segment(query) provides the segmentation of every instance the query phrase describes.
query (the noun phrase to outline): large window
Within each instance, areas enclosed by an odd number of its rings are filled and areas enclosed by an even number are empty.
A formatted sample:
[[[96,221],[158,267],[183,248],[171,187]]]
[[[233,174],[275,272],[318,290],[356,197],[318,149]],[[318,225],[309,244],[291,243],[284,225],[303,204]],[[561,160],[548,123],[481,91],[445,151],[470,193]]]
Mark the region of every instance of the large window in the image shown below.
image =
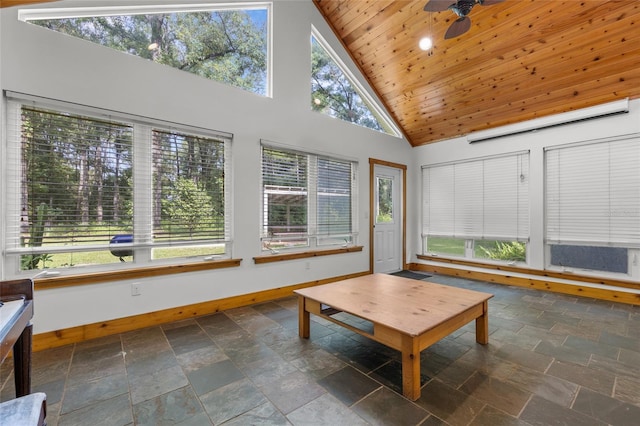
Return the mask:
[[[16,271],[49,268],[78,268],[125,262],[140,265],[152,260],[229,254],[227,246],[230,241],[230,216],[226,181],[229,151],[230,135],[191,129],[166,127],[160,122],[152,122],[124,115],[104,114],[94,109],[79,109],[63,104],[23,98],[19,95],[8,102],[6,239],[5,250]]]
[[[144,6],[127,6],[120,9],[95,7],[89,8],[60,9],[52,8],[38,10],[28,9],[20,11],[20,18],[31,23],[162,64],[263,95],[269,96],[269,15],[270,5],[266,3],[213,5]]]
[[[460,257],[479,258],[486,260],[514,262],[526,262],[526,251],[529,234],[529,156],[528,151],[505,155],[423,167],[423,254]]]
[[[400,132],[385,112],[357,81],[353,75],[323,39],[314,28],[311,38],[311,109],[342,120],[395,136],[399,136]]]
[[[569,270],[600,271],[611,273],[628,273],[640,254],[640,136],[624,136],[613,140],[597,141],[545,149],[546,180],[545,184],[547,267]]]
[[[347,245],[355,243],[356,232],[355,215],[356,197],[356,163],[352,161],[285,149],[263,143],[262,150],[262,245],[264,250],[276,252],[282,249],[301,248],[334,245]]]

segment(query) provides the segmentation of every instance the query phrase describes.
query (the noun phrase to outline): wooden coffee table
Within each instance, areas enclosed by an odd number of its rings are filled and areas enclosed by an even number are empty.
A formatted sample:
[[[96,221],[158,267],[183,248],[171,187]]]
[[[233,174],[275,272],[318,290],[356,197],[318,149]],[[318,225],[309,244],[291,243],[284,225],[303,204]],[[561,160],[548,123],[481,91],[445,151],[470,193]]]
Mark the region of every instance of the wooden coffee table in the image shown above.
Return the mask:
[[[420,352],[471,321],[476,320],[476,341],[481,344],[488,344],[488,300],[494,295],[486,293],[384,274],[374,274],[294,291],[299,297],[299,335],[304,338],[310,338],[310,312],[394,349],[402,352],[402,377],[403,395],[412,400],[420,398]],[[344,312],[361,318],[374,324],[372,332],[355,327],[331,316],[337,312]]]

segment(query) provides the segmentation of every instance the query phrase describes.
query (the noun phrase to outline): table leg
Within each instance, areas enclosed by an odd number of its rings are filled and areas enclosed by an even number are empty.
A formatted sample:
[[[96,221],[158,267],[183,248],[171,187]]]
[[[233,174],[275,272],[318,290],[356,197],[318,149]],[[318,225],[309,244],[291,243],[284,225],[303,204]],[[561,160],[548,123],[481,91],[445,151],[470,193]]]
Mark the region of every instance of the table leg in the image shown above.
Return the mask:
[[[420,396],[420,352],[417,339],[407,335],[402,335],[402,377],[403,395],[410,400],[417,400]]]
[[[31,393],[31,359],[32,337],[32,325],[30,324],[25,327],[20,336],[16,341],[13,347],[15,386],[16,397],[21,397]]]
[[[488,303],[486,300],[483,304],[483,314],[476,319],[476,339],[477,343],[483,344],[487,345],[489,341],[488,320]]]
[[[310,338],[310,313],[306,309],[306,300],[304,296],[298,295],[298,303],[299,325],[299,336],[303,338]]]

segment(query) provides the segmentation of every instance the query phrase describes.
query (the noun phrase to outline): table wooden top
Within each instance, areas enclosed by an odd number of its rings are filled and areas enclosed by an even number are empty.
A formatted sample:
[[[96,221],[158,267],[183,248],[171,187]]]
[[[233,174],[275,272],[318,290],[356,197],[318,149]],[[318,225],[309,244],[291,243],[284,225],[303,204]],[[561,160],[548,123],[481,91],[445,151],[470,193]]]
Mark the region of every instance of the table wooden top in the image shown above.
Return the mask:
[[[468,309],[484,302],[491,298],[492,294],[470,290],[385,274],[373,274],[323,285],[296,290],[295,293],[345,312],[350,313],[370,321],[384,325],[411,336],[418,336]]]

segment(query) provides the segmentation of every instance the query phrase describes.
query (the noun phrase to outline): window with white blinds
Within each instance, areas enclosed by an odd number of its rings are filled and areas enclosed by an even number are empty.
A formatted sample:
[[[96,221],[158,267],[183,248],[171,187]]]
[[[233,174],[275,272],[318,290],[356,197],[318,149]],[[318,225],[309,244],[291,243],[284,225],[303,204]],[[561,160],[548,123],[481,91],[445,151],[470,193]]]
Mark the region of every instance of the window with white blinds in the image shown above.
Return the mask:
[[[611,140],[549,148],[545,150],[546,181],[545,185],[546,217],[546,242],[551,244],[640,248],[640,134]]]
[[[479,240],[527,241],[529,237],[529,152],[521,152],[508,155],[484,158],[461,162],[441,164],[422,167],[423,182],[423,236]]]
[[[273,251],[290,248],[353,243],[355,235],[356,171],[357,164],[353,161],[298,151],[262,144],[262,243],[264,249]]]
[[[6,204],[5,251],[13,269],[17,271],[46,268],[66,268],[126,262],[143,262],[153,259],[219,254],[227,253],[226,245],[230,240],[230,208],[227,179],[229,137],[215,133],[194,132],[188,127],[174,129],[155,121],[52,101],[18,95],[8,97],[7,107]]]

